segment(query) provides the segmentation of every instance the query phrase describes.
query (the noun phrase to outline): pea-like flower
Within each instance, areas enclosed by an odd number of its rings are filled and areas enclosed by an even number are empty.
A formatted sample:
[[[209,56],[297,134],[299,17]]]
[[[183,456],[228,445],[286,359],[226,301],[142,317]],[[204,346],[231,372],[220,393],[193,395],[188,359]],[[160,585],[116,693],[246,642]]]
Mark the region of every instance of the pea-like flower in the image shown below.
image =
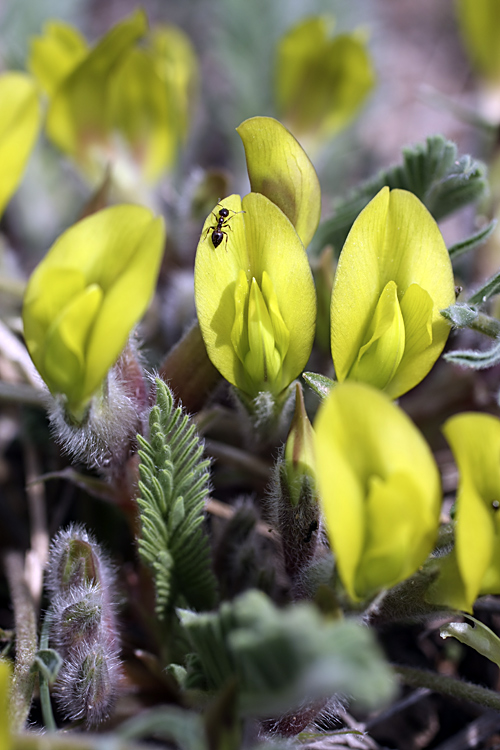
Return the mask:
[[[441,234],[433,218],[416,196],[406,191],[383,188],[361,213],[353,225],[340,256],[335,278],[331,303],[331,349],[337,378],[341,382],[347,379],[366,382],[387,392],[392,398],[396,398],[415,386],[428,374],[444,347],[451,327],[439,312],[453,303],[455,299],[453,272],[448,252]]]
[[[330,37],[330,29],[333,25],[333,18],[313,17],[301,22],[288,31],[280,41],[277,50],[276,81],[277,103],[281,118],[299,139],[307,138],[309,142],[318,144],[333,136],[351,122],[374,86],[375,76],[371,60],[362,34],[356,32]]]
[[[142,316],[154,291],[164,244],[163,219],[154,217],[147,208],[131,205],[120,205],[103,210],[75,224],[58,239],[32,274],[25,295],[23,314],[25,340],[33,362],[53,395],[64,394],[69,412],[80,414],[91,397],[100,387],[108,371],[115,363],[125,346],[131,330]]]
[[[11,72],[0,75],[0,215],[20,182],[28,159],[38,134],[41,116],[41,111],[37,89],[34,81],[27,75],[17,72]]]
[[[441,575],[430,595],[431,601],[471,612],[476,598],[482,594],[500,594],[500,420],[492,415],[475,413],[463,413],[450,418],[444,425],[443,431],[452,449],[458,468],[460,477],[456,503],[455,522],[455,547],[448,557],[442,559]]]
[[[197,249],[195,268],[195,297],[199,323],[210,360],[228,381],[252,397],[265,390],[277,396],[298,376],[306,363],[312,347],[315,323],[316,305],[313,280],[304,247],[291,222],[277,206],[260,193],[250,193],[242,199],[237,195],[230,196],[220,203],[206,220]],[[222,237],[214,236],[214,231],[221,231]]]
[[[197,80],[197,62],[189,41],[180,30],[170,26],[156,27],[146,38],[147,22],[144,12],[138,11],[113,27],[92,49],[75,29],[61,22],[51,22],[44,28],[44,36],[33,39],[29,65],[49,99],[46,127],[47,135],[59,148],[73,159],[87,178],[94,182],[102,179],[111,164],[114,181],[123,191],[132,188],[142,181],[152,183],[173,165],[180,145],[187,133],[191,106]],[[145,36],[145,43],[139,48],[136,42]]]
[[[315,421],[317,480],[328,532],[341,579],[350,597],[355,600],[371,596],[404,580],[414,573],[432,550],[438,528],[441,496],[439,474],[431,452],[421,435],[406,414],[379,391],[362,383],[344,383],[336,386],[321,406]]]

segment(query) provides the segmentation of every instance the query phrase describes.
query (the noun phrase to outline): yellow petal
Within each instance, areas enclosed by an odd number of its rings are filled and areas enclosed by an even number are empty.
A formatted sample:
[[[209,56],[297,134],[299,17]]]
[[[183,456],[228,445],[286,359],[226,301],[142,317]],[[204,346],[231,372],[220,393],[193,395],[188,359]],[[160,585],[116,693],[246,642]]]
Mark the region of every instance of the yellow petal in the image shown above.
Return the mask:
[[[248,171],[252,192],[263,194],[279,207],[292,223],[306,248],[318,227],[321,210],[321,192],[318,178],[312,164],[303,149],[290,132],[277,120],[267,117],[253,117],[243,122],[237,129],[244,144]]]
[[[148,41],[158,74],[166,85],[169,94],[170,114],[175,131],[182,141],[186,139],[189,129],[193,106],[197,97],[199,85],[199,74],[197,57],[189,38],[176,26],[161,24],[153,27]]]
[[[176,153],[178,135],[174,129],[164,82],[158,75],[154,59],[143,50],[131,49],[120,66],[114,73],[112,83],[109,87],[108,98],[109,122],[112,129],[120,134],[128,145],[133,161],[140,167],[146,181],[154,181],[167,169],[172,166]]]
[[[60,21],[50,21],[43,26],[43,36],[32,38],[30,45],[30,53],[28,61],[28,68],[37,80],[40,86],[49,96],[53,95],[60,84],[83,59],[88,51],[87,43],[78,30],[70,25]]]
[[[1,171],[0,188],[0,215],[20,182],[28,159],[34,145],[39,130],[41,114],[37,90],[34,81],[29,76],[17,72],[0,75],[0,167]]]
[[[88,341],[103,299],[103,292],[98,285],[94,284],[88,287],[68,304],[53,321],[48,331],[44,348],[43,373],[47,384],[52,393],[63,393],[67,395],[70,408],[79,404],[87,394],[83,392],[86,352]]]
[[[276,84],[278,104],[281,116],[298,137],[306,136],[321,141],[334,135],[351,121],[374,85],[375,77],[372,64],[363,40],[356,33],[340,35],[334,38],[329,37],[333,25],[327,17],[309,18],[293,27],[281,40],[278,47]]]
[[[248,334],[249,350],[245,358],[245,369],[258,390],[266,390],[266,385],[275,381],[279,375],[282,362],[279,353],[276,348],[272,324],[266,304],[256,280],[252,278],[250,289],[248,305]]]
[[[89,156],[88,147],[90,143],[106,140],[111,125],[108,101],[109,85],[110,77],[119,63],[123,61],[125,55],[131,50],[132,46],[146,31],[147,21],[143,11],[137,11],[132,16],[113,27],[63,81],[52,98],[47,115],[47,134],[58,147],[78,160],[90,169],[88,162]]]
[[[394,281],[389,281],[380,297],[366,335],[367,342],[360,349],[356,360],[349,373],[349,378],[369,383],[381,389],[385,388],[393,377],[401,361],[405,348],[405,330],[403,318],[397,296],[397,288]]]
[[[443,431],[452,448],[460,474],[460,480],[456,506],[456,555],[458,567],[463,581],[469,611],[479,593],[483,591],[483,584],[490,567],[500,565],[500,559],[494,553],[499,547],[500,540],[498,510],[500,502],[500,421],[491,415],[474,413],[464,413],[451,418],[445,424]],[[497,581],[495,587],[488,593],[497,593],[500,569],[493,568],[489,574],[490,578]]]
[[[457,14],[465,44],[472,63],[482,75],[495,82],[500,79],[500,7],[497,0],[457,0]]]

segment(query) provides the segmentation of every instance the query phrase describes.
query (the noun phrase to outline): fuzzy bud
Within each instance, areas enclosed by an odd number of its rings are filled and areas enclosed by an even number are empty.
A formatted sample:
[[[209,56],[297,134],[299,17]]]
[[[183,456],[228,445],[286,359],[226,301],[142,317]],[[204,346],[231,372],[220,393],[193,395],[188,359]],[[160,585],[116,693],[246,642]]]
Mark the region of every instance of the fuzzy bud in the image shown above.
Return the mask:
[[[74,721],[84,719],[89,727],[94,727],[107,718],[116,698],[118,685],[121,677],[121,665],[116,653],[110,652],[106,645],[92,640],[89,644],[80,644],[65,662],[59,674],[54,693],[60,709],[68,719]]]
[[[315,488],[313,430],[306,413],[301,386],[296,384],[296,407],[288,439],[285,446],[283,455],[276,464],[272,502],[274,507],[275,523],[281,537],[285,568],[291,580],[295,596],[302,596],[301,578],[305,569],[313,560],[316,550],[320,525],[319,507]]]
[[[116,621],[115,574],[108,560],[91,535],[82,526],[73,526],[57,535],[52,543],[47,576],[47,586],[51,601],[48,613],[51,641],[64,661],[53,690],[60,710],[68,720],[85,720],[88,726],[95,726],[108,716],[115,700],[122,677],[119,655],[120,647]]]
[[[305,493],[310,499],[311,489],[314,485],[315,469],[314,442],[314,432],[306,412],[301,385],[297,382],[296,389],[296,400],[295,411],[288,438],[286,442],[284,454],[286,475],[290,496],[290,502],[295,506],[301,502],[301,498]]]

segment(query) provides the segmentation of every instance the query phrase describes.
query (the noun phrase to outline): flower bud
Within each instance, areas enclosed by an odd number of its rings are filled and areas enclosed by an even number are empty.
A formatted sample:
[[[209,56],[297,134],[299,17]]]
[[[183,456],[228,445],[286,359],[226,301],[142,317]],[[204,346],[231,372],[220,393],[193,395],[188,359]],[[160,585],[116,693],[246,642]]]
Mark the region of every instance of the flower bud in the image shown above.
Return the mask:
[[[120,647],[116,619],[116,585],[115,576],[108,560],[94,539],[80,526],[73,526],[57,535],[53,541],[50,552],[47,579],[47,587],[50,597],[50,607],[47,614],[50,626],[50,638],[63,660],[53,692],[61,711],[69,720],[85,719],[88,726],[94,726],[107,717],[114,703],[122,677],[121,665],[119,657]]]
[[[305,493],[311,496],[311,489],[314,485],[316,468],[315,464],[314,431],[306,413],[301,385],[297,382],[296,389],[296,400],[295,411],[288,438],[285,445],[284,459],[291,504],[295,506],[300,502],[302,497]]]
[[[54,692],[59,708],[68,720],[74,721],[84,719],[87,726],[94,727],[107,718],[116,699],[120,681],[122,677],[120,663],[115,653],[98,641],[91,641],[77,646],[65,661],[59,673]]]

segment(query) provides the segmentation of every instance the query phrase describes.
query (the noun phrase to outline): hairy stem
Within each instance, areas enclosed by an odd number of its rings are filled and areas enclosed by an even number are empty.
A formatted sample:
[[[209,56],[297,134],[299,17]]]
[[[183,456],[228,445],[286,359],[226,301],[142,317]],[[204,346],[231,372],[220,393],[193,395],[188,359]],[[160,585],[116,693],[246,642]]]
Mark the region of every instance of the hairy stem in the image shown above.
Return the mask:
[[[485,314],[479,313],[475,319],[470,325],[469,327],[494,339],[500,337],[500,322],[497,320]]]
[[[421,669],[397,665],[392,665],[394,670],[405,684],[412,687],[426,687],[433,691],[461,700],[476,703],[488,708],[500,711],[500,694],[496,692],[477,685]]]
[[[19,552],[10,552],[5,555],[4,562],[14,613],[14,620],[16,635],[16,657],[13,677],[11,687],[11,727],[13,732],[21,730],[25,725],[30,709],[35,680],[35,676],[31,669],[34,662],[37,646],[37,628],[34,602],[24,577],[24,562],[23,555]]]

